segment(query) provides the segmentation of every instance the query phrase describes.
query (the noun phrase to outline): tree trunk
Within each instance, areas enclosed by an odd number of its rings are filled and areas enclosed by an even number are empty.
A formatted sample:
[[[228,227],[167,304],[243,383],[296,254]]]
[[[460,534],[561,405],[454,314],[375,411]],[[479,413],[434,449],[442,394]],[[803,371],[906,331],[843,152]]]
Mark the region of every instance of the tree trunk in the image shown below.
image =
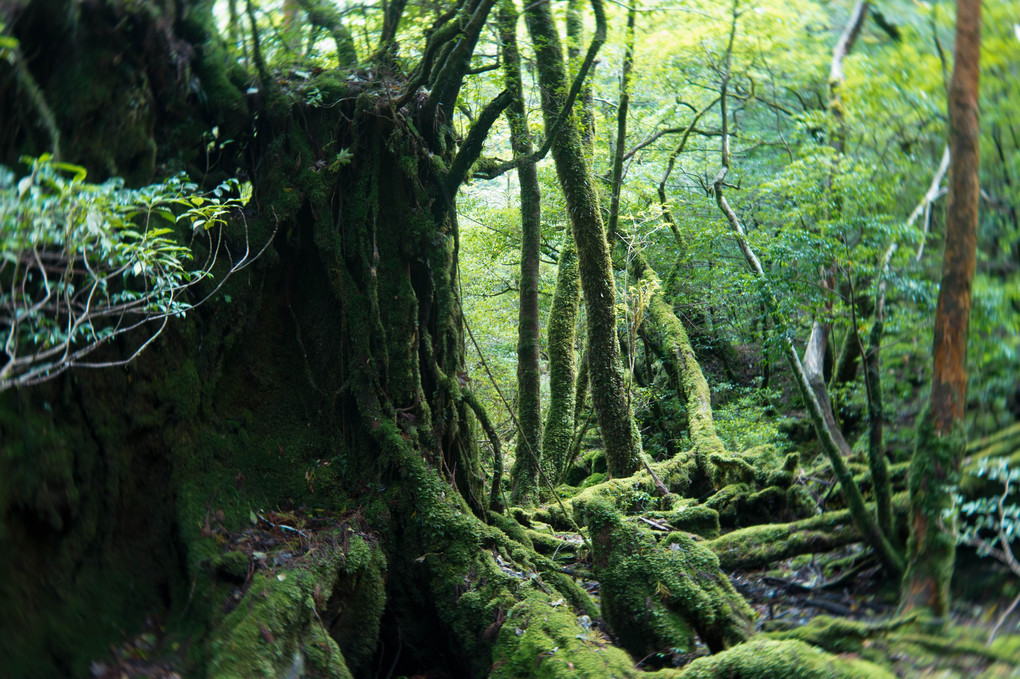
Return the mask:
[[[516,457],[511,476],[511,502],[516,505],[529,505],[537,500],[538,478],[541,456],[541,437],[538,294],[541,229],[540,191],[535,162],[525,159],[533,153],[524,104],[519,55],[516,38],[517,13],[512,0],[503,0],[499,9],[500,37],[503,47],[503,68],[505,84],[513,99],[507,111],[511,132],[511,143],[515,155],[520,161],[517,168],[520,187],[522,242],[518,338],[518,431]]]
[[[543,453],[557,479],[561,477],[569,463],[567,459],[575,426],[575,388],[576,372],[575,351],[577,316],[580,299],[580,287],[573,238],[568,229],[564,236],[565,241],[560,251],[555,291],[550,309],[547,330],[550,398],[542,438]]]
[[[625,390],[616,331],[615,288],[610,252],[601,216],[596,186],[584,154],[575,114],[571,113],[553,141],[552,152],[566,201],[578,254],[580,279],[587,310],[588,354],[591,391],[601,434],[606,449],[609,471],[613,476],[627,476],[637,469],[639,463],[640,443]],[[567,88],[566,71],[559,37],[548,6],[544,2],[530,5],[526,11],[527,22],[536,50],[536,63],[543,92],[543,110],[547,130],[551,131],[560,112]]]
[[[948,612],[950,579],[955,553],[955,529],[943,514],[952,506],[951,487],[956,481],[965,446],[964,421],[967,383],[966,354],[972,282],[976,264],[976,236],[979,194],[979,155],[978,96],[981,8],[980,0],[958,0],[953,72],[948,99],[950,159],[946,233],[941,283],[935,319],[932,386],[927,406],[918,425],[917,446],[910,466],[909,483],[911,502],[911,536],[908,546],[908,569],[903,581],[901,604],[904,609],[923,607],[940,616]]]

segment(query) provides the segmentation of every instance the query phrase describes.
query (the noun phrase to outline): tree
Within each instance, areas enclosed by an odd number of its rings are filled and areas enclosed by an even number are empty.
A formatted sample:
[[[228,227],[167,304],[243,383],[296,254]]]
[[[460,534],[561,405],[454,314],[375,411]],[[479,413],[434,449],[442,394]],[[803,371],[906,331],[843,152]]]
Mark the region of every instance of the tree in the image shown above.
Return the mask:
[[[640,438],[635,430],[630,405],[625,394],[616,329],[615,289],[609,246],[601,216],[596,186],[586,159],[575,114],[571,108],[566,108],[567,119],[557,131],[559,114],[569,105],[565,63],[558,33],[547,4],[530,5],[525,15],[536,51],[536,64],[543,93],[542,106],[548,135],[552,141],[552,152],[567,205],[578,256],[580,279],[587,311],[587,358],[592,397],[606,451],[610,474],[626,477],[638,467],[641,448]],[[599,0],[592,3],[600,28],[595,39],[599,44],[604,38],[604,18]]]
[[[945,244],[933,342],[933,371],[929,401],[918,427],[917,447],[910,467],[911,530],[908,548],[908,569],[904,577],[901,604],[905,609],[924,607],[938,616],[947,614],[956,540],[952,520],[945,515],[952,508],[951,487],[957,480],[965,446],[964,419],[966,403],[967,374],[966,361],[972,285],[976,263],[979,186],[979,156],[978,95],[981,13],[981,0],[958,0],[952,77],[948,94],[949,140],[950,154],[948,199],[946,213]]]
[[[516,36],[518,15],[512,1],[502,0],[500,7],[500,38],[504,48],[503,62],[504,78],[513,98],[507,113],[511,130],[511,145],[518,160],[517,171],[520,182],[522,243],[521,250],[521,274],[518,339],[518,445],[512,481],[511,499],[516,504],[531,504],[535,498],[542,453],[542,436],[540,398],[539,329],[539,310],[538,301],[541,222],[540,190],[535,162],[528,158],[533,151],[523,97],[523,88]]]

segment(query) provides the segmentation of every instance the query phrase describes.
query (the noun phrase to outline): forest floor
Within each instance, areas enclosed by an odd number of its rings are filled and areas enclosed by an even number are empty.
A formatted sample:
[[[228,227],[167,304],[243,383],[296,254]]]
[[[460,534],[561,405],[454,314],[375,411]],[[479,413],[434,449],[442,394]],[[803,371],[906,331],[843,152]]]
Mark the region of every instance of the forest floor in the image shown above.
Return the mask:
[[[729,572],[731,582],[757,613],[756,632],[781,638],[798,638],[845,657],[861,657],[891,669],[896,676],[908,678],[1020,677],[1020,636],[1009,633],[1020,628],[1020,613],[1015,613],[999,625],[994,646],[987,644],[989,633],[998,620],[992,602],[957,598],[950,626],[930,635],[896,618],[895,588],[883,579],[879,565],[868,552],[856,543],[827,554],[798,556],[758,569]],[[256,571],[282,579],[322,551],[345,549],[332,526],[343,524],[361,535],[356,516],[325,516],[302,510],[252,512],[251,524],[238,531],[228,531],[215,513],[210,515],[202,531],[222,546],[222,555],[209,564],[219,581],[232,583],[220,604],[226,613],[242,601]],[[92,662],[90,672],[95,679],[180,679],[189,675],[187,657],[192,644],[198,642],[177,632],[164,613],[150,615],[143,630],[110,647],[110,656]],[[591,559],[582,548],[582,536],[535,522],[532,528],[578,548],[575,554],[555,559],[598,602],[600,584],[591,577]],[[635,659],[637,666],[680,668],[709,651],[701,643],[690,652],[666,657]],[[452,676],[440,668],[422,668],[416,676],[438,678]],[[603,620],[595,619],[589,625],[612,639],[612,632]]]

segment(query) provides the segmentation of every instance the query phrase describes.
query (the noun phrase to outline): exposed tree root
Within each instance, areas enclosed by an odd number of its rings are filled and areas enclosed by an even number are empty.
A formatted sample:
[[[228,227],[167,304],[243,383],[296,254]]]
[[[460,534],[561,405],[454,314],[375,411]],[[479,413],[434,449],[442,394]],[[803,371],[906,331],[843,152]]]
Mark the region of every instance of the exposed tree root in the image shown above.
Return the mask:
[[[386,561],[378,547],[355,535],[350,539],[346,550],[338,548],[310,567],[256,573],[245,596],[212,634],[209,674],[211,678],[302,676],[306,670],[331,678],[344,679],[352,676],[348,661],[357,670],[373,655],[385,599],[383,581]]]
[[[844,510],[824,514],[804,520],[786,524],[769,524],[739,529],[708,542],[706,546],[718,556],[722,567],[728,570],[764,567],[775,562],[801,554],[824,552],[861,540],[848,511]]]
[[[684,533],[670,533],[660,546],[647,528],[624,520],[611,506],[596,499],[583,505],[582,512],[591,533],[594,572],[600,583],[603,614],[623,646],[637,657],[676,650],[687,652],[694,650],[696,634],[712,651],[717,652],[745,640],[749,635],[753,612],[719,569],[718,558]]]

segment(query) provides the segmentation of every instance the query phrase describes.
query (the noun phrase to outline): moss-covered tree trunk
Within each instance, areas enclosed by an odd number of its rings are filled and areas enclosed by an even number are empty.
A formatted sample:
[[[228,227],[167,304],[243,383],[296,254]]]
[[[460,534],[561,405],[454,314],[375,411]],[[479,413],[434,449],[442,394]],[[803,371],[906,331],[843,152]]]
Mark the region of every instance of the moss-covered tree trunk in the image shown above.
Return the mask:
[[[424,93],[395,110],[388,90],[326,71],[306,83],[335,105],[317,108],[265,70],[245,102],[246,76],[230,81],[213,35],[199,31],[202,12],[196,7],[183,27],[148,7],[111,10],[79,7],[76,38],[66,36],[67,62],[125,63],[91,87],[113,87],[157,71],[176,41],[144,43],[150,28],[202,39],[180,64],[185,89],[174,102],[195,117],[151,113],[123,132],[113,124],[125,108],[95,114],[82,129],[74,114],[89,102],[60,96],[80,77],[47,57],[29,64],[57,109],[71,159],[88,165],[94,175],[127,170],[140,182],[149,181],[154,165],[135,151],[164,143],[159,161],[203,170],[204,132],[219,123],[245,153],[215,158],[231,168],[240,166],[255,188],[243,230],[238,222],[223,232],[226,247],[273,243],[255,266],[229,281],[217,301],[176,324],[165,340],[128,369],[72,374],[41,390],[2,394],[0,417],[3,438],[0,546],[0,606],[4,611],[0,660],[5,676],[80,676],[105,655],[119,632],[138,629],[145,616],[167,605],[211,638],[195,656],[194,672],[226,676],[281,676],[297,655],[323,676],[339,676],[373,659],[383,611],[423,653],[415,662],[439,664],[448,656],[458,674],[481,673],[493,641],[481,637],[506,602],[509,581],[479,541],[503,539],[478,520],[487,504],[466,379],[457,285],[457,227],[452,200],[458,161],[450,127],[428,128]],[[305,506],[333,515],[338,533],[323,545],[314,570],[269,577],[244,551],[225,552],[235,531],[269,525],[260,517],[273,510],[301,512]],[[39,8],[32,4],[20,15],[18,39],[32,55],[55,51],[52,32],[38,30]],[[251,600],[224,619],[225,604],[251,568]],[[477,576],[492,590],[474,607],[457,588]],[[172,95],[153,82],[135,92],[149,102]],[[134,27],[140,42],[110,41],[117,25]],[[44,153],[46,139],[24,136],[18,151]],[[4,99],[4,115],[29,115],[17,103]],[[315,665],[314,648],[324,645],[331,659]],[[245,118],[257,135],[226,123]],[[322,634],[339,615],[333,642]],[[109,347],[112,355],[131,350],[131,344]],[[16,478],[26,491],[15,493],[10,480]],[[362,559],[357,541],[368,543]]]
[[[556,283],[547,325],[547,336],[550,395],[543,432],[542,443],[543,454],[558,479],[568,462],[567,457],[576,424],[575,382],[577,373],[575,357],[576,330],[580,299],[580,284],[578,279],[577,260],[572,236],[568,229],[559,256]]]
[[[630,475],[639,465],[640,439],[634,426],[629,402],[626,396],[616,330],[615,289],[610,252],[601,216],[596,186],[584,152],[575,116],[572,111],[553,139],[552,152],[566,201],[578,254],[580,280],[586,306],[589,372],[592,396],[601,433],[606,450],[609,470],[614,476]],[[544,2],[528,5],[525,15],[536,51],[536,64],[543,93],[542,104],[547,130],[553,132],[567,94],[566,69],[559,36],[549,8]]]
[[[942,616],[948,611],[950,579],[955,552],[955,530],[944,512],[952,506],[951,492],[965,449],[964,419],[967,387],[966,356],[972,281],[976,264],[976,240],[979,194],[979,150],[978,97],[981,9],[980,0],[958,0],[953,70],[948,101],[950,160],[945,246],[941,283],[935,319],[932,386],[927,406],[918,426],[917,445],[911,463],[909,483],[911,502],[911,532],[908,547],[908,569],[903,581],[901,604],[906,609],[922,607]]]
[[[511,132],[511,143],[515,155],[519,160],[517,169],[520,186],[521,231],[522,235],[520,293],[518,324],[517,370],[518,394],[518,443],[512,477],[511,503],[527,506],[537,499],[537,484],[541,458],[542,433],[540,403],[539,326],[538,294],[541,229],[540,191],[535,162],[527,159],[533,152],[524,104],[519,52],[516,39],[517,13],[512,0],[501,0],[499,11],[499,33],[503,48],[503,72],[507,90],[511,92],[513,99],[507,111]]]
[[[582,404],[577,404],[575,380],[579,378],[575,357],[576,330],[581,298],[576,249],[570,224],[564,231],[557,267],[557,277],[547,325],[547,345],[550,395],[542,439],[543,455],[549,469],[557,480],[561,480],[566,468],[570,463],[571,445],[577,423],[577,410]],[[575,77],[581,63],[581,42],[584,28],[583,11],[580,0],[569,0],[566,15],[566,42],[571,77]],[[592,113],[592,93],[589,78],[584,84],[579,95],[581,134],[586,154],[590,157],[594,136],[594,117]],[[596,68],[592,63],[591,72]]]

